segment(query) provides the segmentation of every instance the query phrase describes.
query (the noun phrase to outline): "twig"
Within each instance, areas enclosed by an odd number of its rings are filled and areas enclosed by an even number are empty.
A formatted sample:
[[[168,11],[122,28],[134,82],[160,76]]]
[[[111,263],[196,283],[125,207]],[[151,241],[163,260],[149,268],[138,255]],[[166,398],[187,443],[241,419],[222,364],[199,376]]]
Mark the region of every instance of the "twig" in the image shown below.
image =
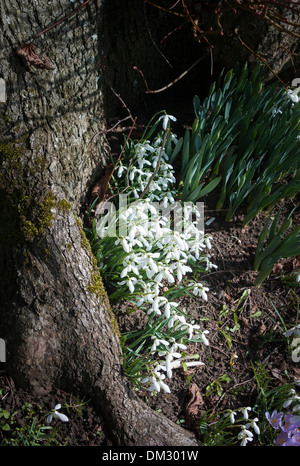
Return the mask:
[[[96,161],[95,153],[94,155],[93,148],[93,143],[95,138],[100,134],[107,133],[114,130],[119,124],[131,118],[132,117],[128,116],[123,119],[118,121],[114,126],[108,129],[100,130],[92,137],[91,142],[90,148],[93,156]]]
[[[79,6],[73,11],[60,20],[54,23],[48,27],[44,30],[35,35],[34,34],[34,39],[39,37],[54,27],[67,20],[72,16],[77,13],[86,5],[90,2],[90,0],[86,0],[84,3]]]
[[[186,75],[193,68],[201,61],[205,58],[204,57],[200,57],[199,59],[195,61],[192,65],[179,76],[174,80],[172,82],[161,88],[156,90],[150,90],[147,82],[142,71],[134,65],[133,69],[139,72],[142,77],[146,87],[146,93],[158,93],[164,91],[169,88],[176,83]]]
[[[243,45],[260,60],[265,64],[278,80],[283,84],[286,89],[287,87],[287,86],[279,77],[275,72],[268,64],[265,59],[255,52],[243,41],[238,32],[238,28],[234,28],[236,29],[234,31],[237,36],[237,37],[242,44]]]
[[[173,67],[169,61],[163,53],[159,48],[155,41],[154,40],[152,36],[152,35],[148,22],[146,11],[146,4],[147,2],[145,0],[143,7],[145,20],[149,35],[151,40],[155,47],[158,51],[159,53],[171,68],[173,68]]]

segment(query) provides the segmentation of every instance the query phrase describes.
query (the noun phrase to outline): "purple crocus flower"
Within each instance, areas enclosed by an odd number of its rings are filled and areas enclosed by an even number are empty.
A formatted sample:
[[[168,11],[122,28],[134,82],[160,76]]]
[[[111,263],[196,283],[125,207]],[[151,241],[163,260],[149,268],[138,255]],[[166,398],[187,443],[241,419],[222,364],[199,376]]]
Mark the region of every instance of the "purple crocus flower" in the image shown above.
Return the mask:
[[[287,439],[286,443],[284,444],[287,446],[300,446],[300,432],[296,433],[294,435]]]
[[[277,436],[275,440],[274,439],[274,444],[277,446],[285,446],[287,441],[289,440],[289,437],[287,432],[281,431]]]
[[[296,417],[296,416],[291,413],[285,416],[283,420],[283,424],[281,425],[281,429],[286,432],[290,433],[297,433],[300,426],[300,417],[298,423]]]
[[[276,409],[270,416],[270,412],[266,412],[266,417],[270,424],[274,429],[278,429],[281,428],[282,423],[283,413],[281,412],[278,413]]]

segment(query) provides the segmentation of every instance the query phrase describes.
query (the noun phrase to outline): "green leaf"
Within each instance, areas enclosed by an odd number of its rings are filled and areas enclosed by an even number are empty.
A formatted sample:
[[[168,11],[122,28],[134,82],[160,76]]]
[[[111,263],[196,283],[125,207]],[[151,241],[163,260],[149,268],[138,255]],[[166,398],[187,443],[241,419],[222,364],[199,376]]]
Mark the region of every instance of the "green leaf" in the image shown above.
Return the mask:
[[[180,138],[176,144],[174,149],[169,159],[169,163],[172,164],[174,160],[180,151],[183,145],[183,138]]]
[[[214,189],[219,183],[221,179],[221,177],[217,177],[210,182],[203,188],[202,189],[203,183],[199,185],[197,189],[196,189],[185,199],[186,201],[195,202],[202,197],[203,197]]]

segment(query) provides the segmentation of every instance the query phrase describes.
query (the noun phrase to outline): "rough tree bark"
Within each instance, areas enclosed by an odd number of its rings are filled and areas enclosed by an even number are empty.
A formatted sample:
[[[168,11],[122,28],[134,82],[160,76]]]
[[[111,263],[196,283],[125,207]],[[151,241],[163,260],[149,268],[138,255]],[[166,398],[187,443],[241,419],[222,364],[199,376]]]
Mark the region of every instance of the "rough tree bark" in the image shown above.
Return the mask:
[[[115,323],[99,272],[95,266],[79,218],[90,187],[104,165],[108,150],[103,137],[98,137],[93,149],[97,156],[96,162],[90,148],[91,137],[105,125],[102,94],[104,83],[98,63],[101,58],[101,32],[102,6],[100,0],[92,0],[76,14],[37,38],[33,37],[82,3],[63,0],[48,3],[41,0],[26,3],[16,0],[1,0],[0,36],[1,46],[0,77],[6,81],[7,98],[5,103],[0,103],[0,161],[1,165],[0,184],[1,207],[0,228],[1,277],[0,284],[0,336],[6,341],[7,355],[6,369],[17,385],[37,393],[48,391],[55,387],[86,395],[95,402],[108,423],[115,445],[198,445],[194,436],[147,407],[135,394],[123,373],[121,350]],[[36,51],[43,60],[46,54],[54,70],[42,70],[23,62],[16,52],[17,47],[33,42],[36,46]]]

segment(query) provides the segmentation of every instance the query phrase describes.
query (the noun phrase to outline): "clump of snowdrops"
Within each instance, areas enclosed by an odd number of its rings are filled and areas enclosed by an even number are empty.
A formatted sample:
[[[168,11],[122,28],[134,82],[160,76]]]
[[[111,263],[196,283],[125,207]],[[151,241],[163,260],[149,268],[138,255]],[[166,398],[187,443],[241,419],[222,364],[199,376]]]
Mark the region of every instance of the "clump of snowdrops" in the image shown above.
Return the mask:
[[[180,298],[188,292],[207,301],[209,288],[196,278],[202,272],[208,273],[215,265],[211,263],[208,252],[211,247],[211,239],[200,227],[203,223],[202,204],[189,202],[183,204],[177,201],[176,179],[172,161],[180,150],[182,143],[170,130],[170,120],[176,120],[164,112],[161,116],[156,115],[156,120],[150,129],[146,129],[142,138],[136,142],[129,140],[126,144],[123,157],[116,167],[112,179],[114,194],[109,200],[99,205],[97,209],[98,222],[94,219],[92,247],[107,288],[113,291],[109,294],[111,301],[125,299],[131,302],[135,309],[143,310],[148,320],[142,329],[134,330],[123,335],[124,366],[127,374],[137,388],[146,387],[152,392],[170,392],[169,382],[172,377],[172,371],[178,367],[186,368],[192,365],[201,365],[198,354],[190,354],[188,347],[189,343],[196,342],[208,345],[207,331],[189,317],[180,304]],[[151,137],[156,129],[158,134],[151,141]]]

